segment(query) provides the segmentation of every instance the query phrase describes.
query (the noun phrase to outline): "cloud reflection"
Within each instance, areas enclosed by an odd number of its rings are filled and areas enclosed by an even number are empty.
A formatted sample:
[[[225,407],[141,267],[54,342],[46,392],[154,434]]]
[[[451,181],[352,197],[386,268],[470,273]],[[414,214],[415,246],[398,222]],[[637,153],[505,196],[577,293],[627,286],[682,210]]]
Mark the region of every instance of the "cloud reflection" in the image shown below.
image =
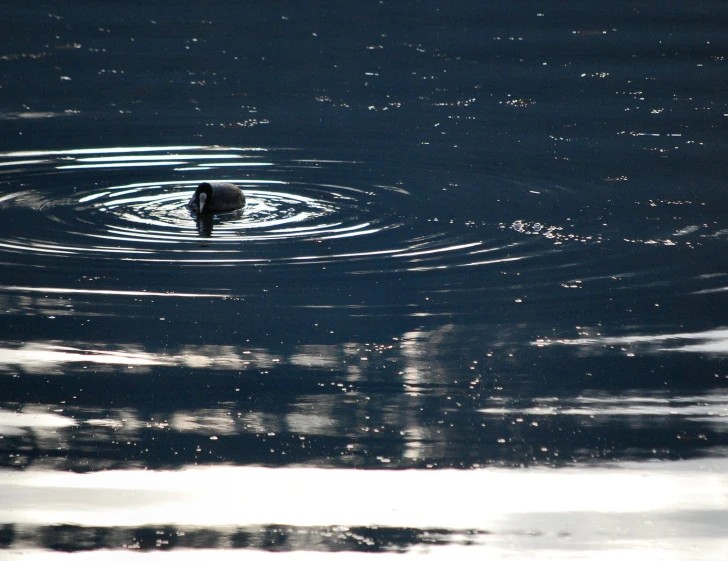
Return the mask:
[[[75,289],[59,287],[39,287],[17,286],[0,286],[0,290],[15,292],[36,292],[46,294],[50,293],[65,294],[91,294],[114,295],[127,296],[168,297],[191,298],[203,297],[206,298],[225,298],[229,296],[228,294],[205,293],[186,293],[169,291],[169,292],[140,291],[120,290],[86,289]]]
[[[553,398],[535,399],[531,404],[518,406],[506,402],[502,399],[492,399],[493,405],[478,410],[487,415],[574,416],[584,416],[592,418],[624,416],[664,418],[669,417],[705,418],[714,421],[728,422],[728,394],[712,394],[676,397],[656,395],[627,395],[582,396],[559,399]]]
[[[304,345],[273,349],[241,345],[184,345],[154,349],[138,345],[107,345],[91,341],[6,342],[0,350],[0,370],[30,386],[43,387],[41,413],[60,416],[71,424],[55,427],[32,423],[36,410],[22,406],[26,394],[6,394],[3,410],[24,414],[6,425],[5,434],[18,436],[14,448],[24,451],[6,465],[47,466],[49,462],[75,471],[137,466],[162,467],[223,462],[286,465],[319,465],[363,467],[476,467],[484,465],[568,465],[572,463],[723,455],[728,431],[728,395],[721,391],[663,392],[564,393],[545,386],[522,397],[510,381],[496,379],[502,367],[521,360],[506,346],[475,350],[460,326],[449,325],[412,331],[386,341]],[[615,430],[630,430],[628,448],[611,444]],[[79,456],[62,451],[96,449],[97,455],[80,463]],[[115,400],[99,408],[98,395],[114,391]],[[62,375],[34,381],[25,375]],[[67,387],[80,388],[70,396]]]
[[[72,365],[77,364],[84,367],[88,365],[112,367],[109,371],[123,367],[129,369],[139,367],[171,367],[180,366],[197,369],[218,370],[238,370],[256,368],[268,368],[281,364],[282,358],[265,350],[215,345],[187,345],[180,347],[175,354],[157,353],[147,351],[135,345],[114,345],[112,349],[95,343],[50,341],[46,342],[31,342],[0,347],[0,371],[20,367],[26,372],[38,374],[58,372],[60,366],[67,370],[73,370]]]
[[[125,366],[126,368],[171,365],[172,363],[169,359],[140,351],[135,352],[130,350],[118,351],[88,348],[70,347],[56,344],[31,342],[23,345],[18,348],[0,348],[0,371],[19,366],[27,373],[52,373],[57,370],[59,366],[74,363],[120,366]]]
[[[60,414],[56,412],[52,412],[40,406],[27,406],[21,411],[6,411],[0,410],[0,435],[19,435],[26,434],[28,428],[37,431],[41,431],[72,427],[77,425],[76,421]]]
[[[114,470],[85,474],[46,471],[0,472],[0,524],[71,525],[98,528],[173,527],[207,528],[283,526],[304,531],[313,527],[347,529],[364,528],[410,528],[416,531],[472,532],[472,542],[489,549],[475,548],[481,557],[492,548],[542,554],[546,549],[560,557],[576,551],[619,552],[622,559],[624,550],[651,545],[664,552],[665,547],[681,549],[682,542],[702,542],[701,559],[725,539],[703,541],[706,536],[719,536],[715,528],[726,522],[728,487],[728,460],[701,460],[667,464],[623,464],[617,468],[549,469],[406,470],[402,471],[215,466],[206,468],[192,467],[177,471]],[[452,543],[444,542],[444,551],[453,554]]]
[[[581,327],[584,336],[574,339],[556,339],[544,338],[534,341],[532,345],[543,347],[558,345],[568,345],[581,347],[585,350],[592,349],[599,351],[620,348],[623,352],[627,346],[632,350],[639,350],[643,352],[661,352],[665,351],[680,352],[712,353],[721,354],[728,353],[728,329],[721,328],[698,332],[659,334],[652,335],[644,334],[621,336],[592,336],[587,334],[590,330]]]

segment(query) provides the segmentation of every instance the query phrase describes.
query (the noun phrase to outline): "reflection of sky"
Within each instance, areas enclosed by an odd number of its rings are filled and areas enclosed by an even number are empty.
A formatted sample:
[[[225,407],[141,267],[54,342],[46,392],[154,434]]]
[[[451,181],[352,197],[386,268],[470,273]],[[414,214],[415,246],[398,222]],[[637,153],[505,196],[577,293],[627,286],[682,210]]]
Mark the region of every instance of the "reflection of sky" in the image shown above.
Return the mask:
[[[290,366],[300,369],[324,369],[331,372],[330,379],[321,380],[320,391],[309,386],[287,396],[284,410],[270,409],[265,401],[237,402],[240,382],[233,382],[233,400],[165,410],[149,425],[139,422],[140,412],[130,408],[86,406],[82,400],[63,405],[57,400],[42,405],[18,407],[7,403],[13,411],[0,414],[0,435],[34,435],[50,448],[115,439],[101,429],[123,430],[131,440],[142,438],[140,430],[164,431],[204,436],[265,434],[269,432],[356,439],[383,438],[394,447],[388,461],[447,457],[461,442],[455,424],[474,424],[468,435],[479,438],[481,453],[490,444],[511,438],[508,425],[512,420],[529,431],[527,440],[539,443],[547,437],[536,429],[544,417],[559,423],[577,422],[583,428],[614,420],[632,428],[658,424],[665,430],[708,430],[724,434],[728,423],[728,394],[719,390],[677,394],[646,391],[589,393],[556,396],[546,394],[525,399],[483,391],[480,384],[484,373],[475,371],[479,361],[467,360],[463,386],[446,383],[455,374],[463,373],[437,351],[459,332],[446,326],[433,331],[413,331],[383,344],[349,342],[331,345],[300,345],[285,351],[230,345],[185,345],[157,353],[138,345],[103,345],[86,341],[58,341],[0,344],[0,372],[32,374],[143,374],[197,370],[254,374],[261,384],[265,381],[256,372]],[[391,371],[395,381],[395,392],[371,391],[368,385],[371,377],[388,376]],[[718,451],[721,443],[701,433],[692,444]],[[432,425],[432,419],[442,419],[444,427]],[[645,440],[640,443],[647,450],[654,446]],[[526,438],[518,429],[518,438]],[[373,407],[378,413],[371,417]]]
[[[0,435],[6,436],[21,435],[26,433],[26,429],[32,429],[41,433],[46,432],[55,432],[56,429],[75,426],[76,422],[72,419],[63,416],[56,413],[50,412],[36,406],[26,406],[22,412],[13,412],[0,410]]]
[[[85,342],[76,342],[61,344],[50,342],[30,342],[20,346],[0,347],[0,371],[19,366],[26,372],[39,374],[52,372],[61,365],[68,369],[72,364],[87,365],[134,368],[155,366],[162,367],[181,366],[221,370],[229,370],[267,366],[272,366],[280,360],[264,351],[256,350],[254,354],[249,350],[231,346],[184,346],[174,355],[149,352],[139,348],[135,345],[115,345],[112,350],[99,345]]]
[[[716,529],[728,523],[728,460],[700,460],[675,463],[628,463],[612,468],[434,470],[368,470],[242,467],[221,466],[170,471],[128,470],[82,474],[46,471],[0,472],[0,523],[45,525],[68,524],[102,527],[160,525],[215,527],[228,525],[355,526],[488,531],[475,549],[481,553],[537,548],[540,556],[549,550],[567,556],[572,553],[639,550],[646,546],[656,553],[667,547],[674,553],[690,542],[700,549],[700,559],[715,559],[719,550],[725,553],[728,543]]]
[[[701,332],[657,334],[640,334],[624,336],[592,336],[588,334],[588,330],[584,329],[582,337],[574,339],[539,339],[532,344],[542,347],[554,345],[572,345],[581,347],[585,351],[589,349],[601,350],[615,348],[625,351],[627,346],[631,352],[636,348],[643,349],[648,352],[671,351],[728,354],[728,329],[720,328]]]
[[[703,561],[723,561],[725,557],[726,540],[714,538],[701,543],[699,556],[695,558],[696,546],[690,541],[671,540],[669,545],[651,542],[623,544],[616,545],[612,548],[606,546],[589,548],[570,547],[566,550],[546,549],[518,552],[513,545],[493,545],[493,540],[489,538],[487,547],[476,547],[472,545],[451,545],[445,548],[432,550],[425,548],[413,551],[414,556],[421,559],[423,553],[427,553],[426,559],[489,560],[529,561],[549,559],[575,559],[610,560],[618,558],[622,561],[684,561],[688,559],[699,559]],[[279,561],[319,559],[342,561],[370,561],[373,554],[358,552],[343,552],[327,553],[306,551],[284,552],[250,551],[246,550],[243,558],[255,561],[261,559]],[[217,550],[196,549],[176,552],[144,552],[144,561],[169,560],[216,560],[240,559],[243,554],[238,550]],[[109,561],[135,559],[141,554],[135,552],[97,551],[73,553],[73,561]],[[34,552],[23,554],[20,559],[34,561],[68,559],[68,553]],[[401,560],[403,553],[377,553],[375,559],[379,561]]]
[[[537,416],[542,415],[559,415],[596,417],[603,416],[638,416],[675,417],[680,416],[689,417],[710,417],[711,421],[728,421],[728,395],[724,394],[708,395],[684,396],[674,398],[630,395],[606,395],[599,397],[582,396],[571,399],[536,399],[527,406],[516,407],[504,404],[502,400],[492,400],[493,406],[480,409],[480,412],[489,415],[509,415],[516,414]]]

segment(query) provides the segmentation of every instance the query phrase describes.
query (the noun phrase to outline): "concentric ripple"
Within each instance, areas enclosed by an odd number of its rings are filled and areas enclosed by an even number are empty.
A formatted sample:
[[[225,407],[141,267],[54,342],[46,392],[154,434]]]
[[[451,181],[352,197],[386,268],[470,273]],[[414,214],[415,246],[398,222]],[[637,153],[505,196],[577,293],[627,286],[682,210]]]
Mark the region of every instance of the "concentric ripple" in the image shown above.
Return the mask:
[[[205,146],[88,149],[0,154],[0,217],[8,228],[0,244],[2,261],[52,267],[56,258],[175,263],[193,265],[216,263],[269,265],[279,263],[371,263],[356,272],[395,270],[420,271],[522,259],[507,255],[508,243],[494,246],[485,244],[471,222],[452,226],[427,216],[433,207],[418,206],[419,201],[403,188],[376,184],[365,179],[357,162],[294,158],[298,151]],[[223,181],[237,184],[246,193],[246,207],[239,211],[198,218],[185,207],[197,183]],[[341,184],[341,177],[357,177],[359,184]]]
[[[88,203],[90,208],[107,214],[105,222],[107,232],[103,234],[85,234],[92,237],[144,243],[150,241],[195,241],[199,239],[200,227],[197,218],[186,206],[198,181],[183,182],[130,184],[99,193],[95,193],[79,199],[79,203]],[[343,209],[342,203],[353,201],[348,197],[335,197],[339,200],[328,201],[310,196],[283,191],[262,190],[259,186],[266,184],[284,189],[286,184],[281,181],[260,181],[241,179],[233,181],[246,193],[246,205],[244,209],[209,217],[209,228],[203,234],[211,234],[214,227],[215,243],[240,241],[240,235],[245,235],[248,240],[308,236],[313,232],[336,234],[341,227],[340,223],[326,223],[325,216],[339,214]],[[348,229],[360,229],[366,225],[357,225]]]

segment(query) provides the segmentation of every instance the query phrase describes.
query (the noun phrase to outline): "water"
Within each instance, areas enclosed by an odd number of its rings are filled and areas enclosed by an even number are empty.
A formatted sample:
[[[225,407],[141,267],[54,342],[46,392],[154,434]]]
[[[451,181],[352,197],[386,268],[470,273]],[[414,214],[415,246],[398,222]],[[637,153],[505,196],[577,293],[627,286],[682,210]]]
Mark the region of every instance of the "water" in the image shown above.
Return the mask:
[[[116,558],[137,550],[175,556],[335,554],[339,557],[428,553],[434,557],[524,558],[623,556],[721,559],[725,557],[728,332],[722,311],[727,288],[723,263],[726,102],[722,93],[727,14],[723,3],[582,5],[364,2],[351,7],[325,2],[309,6],[262,3],[241,7],[219,4],[10,6],[0,33],[0,224],[0,388],[0,545],[8,558]],[[249,201],[243,211],[197,220],[184,206],[199,181],[238,183]]]

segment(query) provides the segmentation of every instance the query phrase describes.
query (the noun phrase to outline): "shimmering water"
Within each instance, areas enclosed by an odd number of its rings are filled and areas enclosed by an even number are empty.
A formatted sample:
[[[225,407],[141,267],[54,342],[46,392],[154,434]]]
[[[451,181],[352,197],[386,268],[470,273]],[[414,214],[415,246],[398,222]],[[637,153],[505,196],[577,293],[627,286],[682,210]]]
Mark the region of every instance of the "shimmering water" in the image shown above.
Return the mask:
[[[343,557],[413,553],[455,558],[589,558],[616,554],[636,558],[725,559],[727,414],[728,410],[725,243],[725,95],[726,8],[722,3],[582,5],[363,2],[350,7],[328,2],[308,6],[266,2],[248,5],[204,4],[10,6],[0,27],[0,311],[0,554],[31,559],[128,557],[135,549],[177,557],[337,555]],[[247,194],[244,210],[197,219],[185,206],[197,183],[234,182]]]

